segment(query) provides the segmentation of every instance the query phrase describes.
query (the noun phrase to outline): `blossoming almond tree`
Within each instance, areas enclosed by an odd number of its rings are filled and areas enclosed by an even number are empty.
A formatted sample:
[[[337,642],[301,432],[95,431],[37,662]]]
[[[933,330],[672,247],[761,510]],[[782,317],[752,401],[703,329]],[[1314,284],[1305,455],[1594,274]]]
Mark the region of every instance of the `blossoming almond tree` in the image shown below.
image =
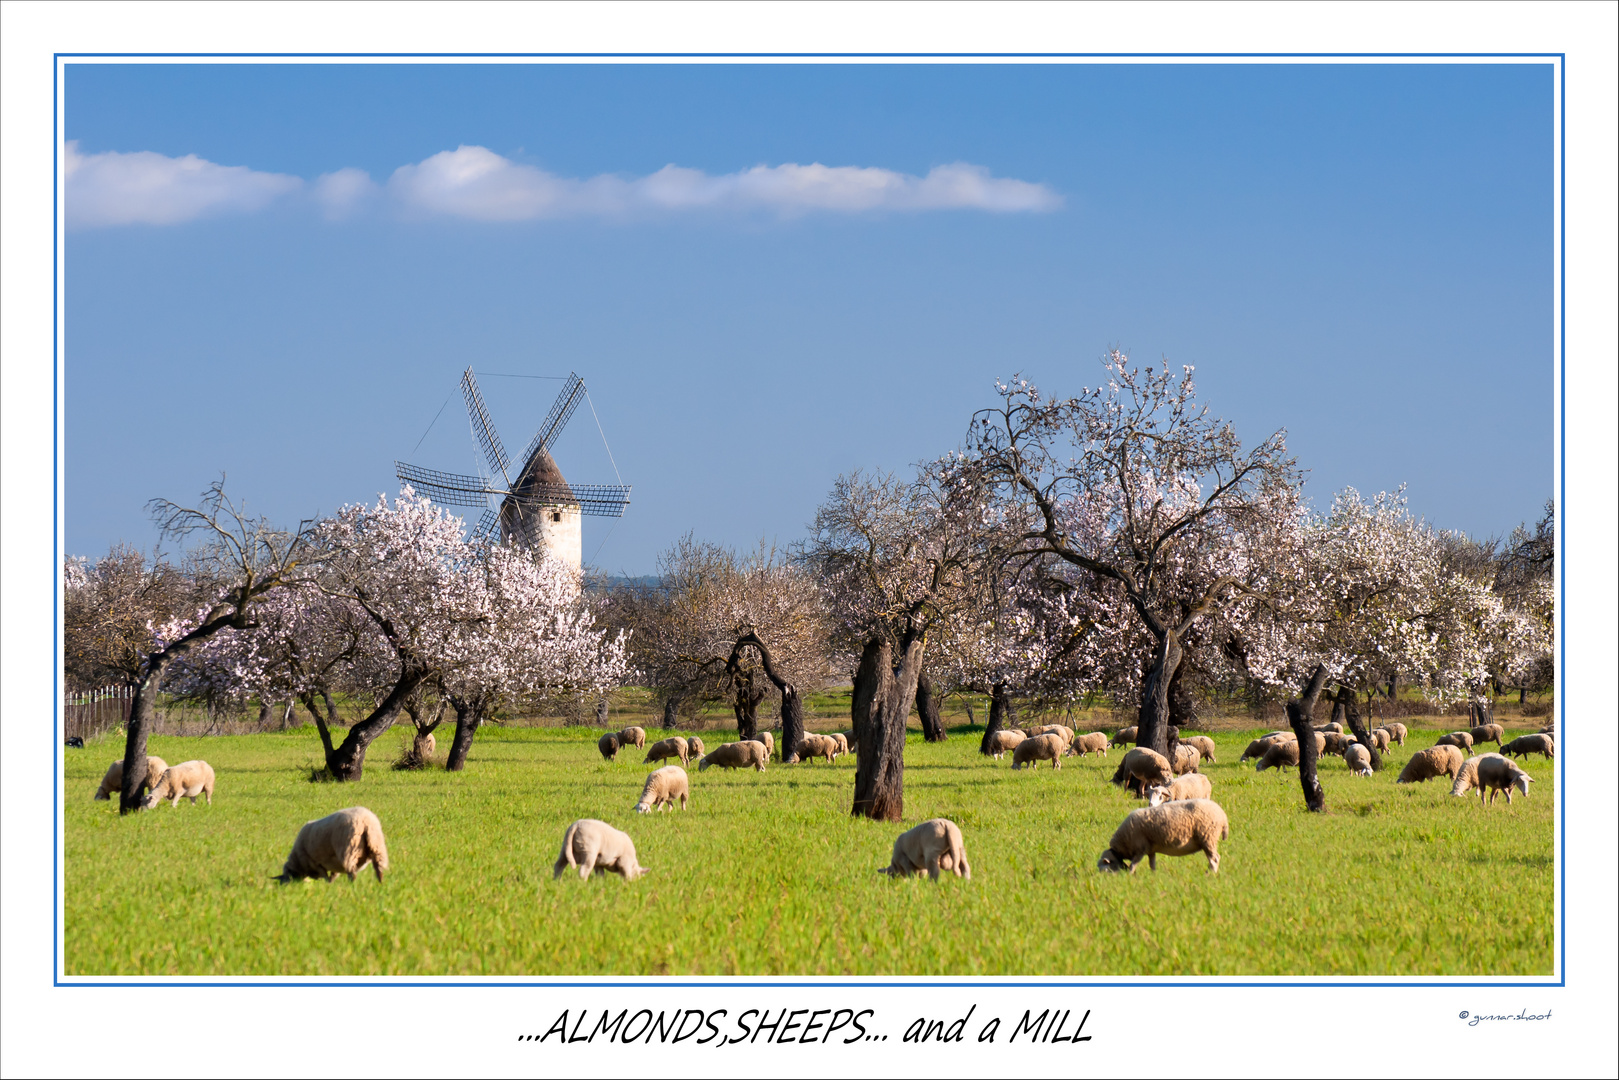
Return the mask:
[[[1299,475],[1280,431],[1245,451],[1230,424],[1214,419],[1196,400],[1190,365],[1177,377],[1168,370],[1138,369],[1116,350],[1103,359],[1108,384],[1067,399],[1047,399],[1023,379],[999,386],[1003,404],[975,414],[966,457],[983,487],[1015,505],[1029,524],[1019,540],[1019,552],[1051,555],[1116,585],[1152,639],[1153,657],[1142,698],[1138,742],[1166,753],[1169,739],[1169,685],[1182,660],[1184,638],[1205,619],[1263,592],[1271,561],[1263,536],[1285,522],[1296,504]],[[1185,565],[1181,583],[1198,582],[1195,592],[1167,588],[1176,559]],[[1213,569],[1215,557],[1232,559],[1229,568]]]

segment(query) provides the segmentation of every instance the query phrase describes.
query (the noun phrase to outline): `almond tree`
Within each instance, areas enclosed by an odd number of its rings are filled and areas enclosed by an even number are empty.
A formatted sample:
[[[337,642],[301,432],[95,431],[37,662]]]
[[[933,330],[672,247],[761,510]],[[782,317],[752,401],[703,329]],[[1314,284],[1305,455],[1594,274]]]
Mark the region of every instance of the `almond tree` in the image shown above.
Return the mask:
[[[908,483],[889,475],[841,475],[818,511],[800,557],[822,583],[840,647],[859,655],[852,693],[852,722],[859,747],[852,814],[888,821],[900,821],[903,811],[903,754],[907,718],[915,701],[930,629],[970,601],[972,568],[984,555],[979,530],[989,523],[989,511],[972,485],[942,468],[921,469],[916,480]]]
[[[1016,508],[1010,515],[1030,522],[1019,540],[1020,553],[1051,555],[1116,585],[1151,638],[1153,653],[1142,696],[1138,743],[1166,753],[1169,747],[1169,685],[1182,660],[1185,638],[1204,620],[1263,592],[1270,558],[1257,537],[1287,517],[1296,501],[1299,475],[1280,431],[1245,451],[1230,424],[1214,419],[1196,399],[1191,366],[1172,376],[1167,364],[1160,370],[1134,368],[1118,350],[1103,359],[1108,384],[1067,399],[1047,399],[1023,379],[999,385],[1002,405],[975,414],[965,458],[984,487]],[[1182,581],[1199,583],[1191,594],[1166,587],[1178,560]]]

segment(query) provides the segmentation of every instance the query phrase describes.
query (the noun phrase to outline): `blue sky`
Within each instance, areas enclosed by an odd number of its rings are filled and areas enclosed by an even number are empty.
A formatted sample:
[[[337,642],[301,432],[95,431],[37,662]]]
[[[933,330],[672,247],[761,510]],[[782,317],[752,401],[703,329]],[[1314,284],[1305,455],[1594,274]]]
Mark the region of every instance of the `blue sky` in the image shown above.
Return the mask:
[[[586,519],[585,556],[607,570],[642,574],[681,533],[734,545],[796,538],[840,471],[901,468],[956,446],[974,409],[993,402],[993,380],[1017,372],[1059,394],[1092,383],[1106,348],[1196,365],[1201,394],[1250,441],[1284,426],[1318,504],[1346,484],[1369,492],[1408,483],[1412,507],[1438,525],[1485,537],[1537,516],[1552,484],[1552,69],[1530,65],[69,65],[64,123],[75,156],[66,251],[67,552],[95,555],[120,538],[149,546],[148,498],[188,498],[224,470],[230,490],[283,522],[395,490],[393,459],[470,473],[474,455],[455,389],[460,370],[585,377],[613,459],[586,408],[574,417],[556,454],[570,480],[633,483],[633,506],[620,522]],[[485,377],[482,385],[510,450],[525,445],[558,383]],[[867,172],[806,173],[812,164]]]

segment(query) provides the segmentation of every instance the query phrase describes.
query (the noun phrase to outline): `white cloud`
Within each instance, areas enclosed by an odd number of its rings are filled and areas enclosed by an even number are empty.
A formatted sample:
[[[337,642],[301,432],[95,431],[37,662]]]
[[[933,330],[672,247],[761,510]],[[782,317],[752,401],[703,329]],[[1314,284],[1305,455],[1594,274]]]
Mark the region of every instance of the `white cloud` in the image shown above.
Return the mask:
[[[367,172],[361,169],[349,167],[321,175],[315,182],[312,193],[315,199],[324,208],[327,219],[337,219],[348,216],[380,191]]]
[[[279,197],[302,187],[303,181],[296,176],[256,171],[243,166],[222,166],[190,154],[177,159],[153,152],[80,154],[76,140],[65,146],[66,220],[70,227],[146,224],[165,225],[185,222],[210,214],[257,211]]]
[[[708,210],[769,210],[786,216],[811,211],[844,212],[973,209],[995,212],[1049,211],[1061,206],[1061,197],[1042,184],[992,177],[985,167],[962,163],[938,166],[922,177],[871,167],[782,164],[716,176],[672,165],[637,180],[604,175],[582,180],[560,177],[533,166],[515,163],[481,146],[463,146],[397,169],[386,185],[389,194],[414,211],[490,221],[518,221],[580,215],[621,216],[650,211]]]

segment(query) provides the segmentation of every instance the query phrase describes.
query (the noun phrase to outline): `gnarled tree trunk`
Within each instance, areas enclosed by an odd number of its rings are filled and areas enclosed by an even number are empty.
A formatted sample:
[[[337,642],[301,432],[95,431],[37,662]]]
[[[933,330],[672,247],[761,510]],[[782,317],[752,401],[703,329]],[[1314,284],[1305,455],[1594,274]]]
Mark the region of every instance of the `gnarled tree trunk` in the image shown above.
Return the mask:
[[[766,676],[777,688],[781,694],[781,711],[782,733],[780,752],[783,764],[797,762],[797,748],[804,738],[803,708],[799,693],[777,668],[769,649],[756,633],[750,631],[737,639],[727,663],[727,670],[735,673],[741,649],[752,646],[759,654]]]
[[[1312,719],[1315,706],[1327,679],[1326,669],[1319,664],[1302,691],[1299,699],[1287,702],[1285,708],[1289,724],[1298,740],[1299,754],[1299,777],[1307,808],[1313,812],[1323,812],[1325,808],[1325,797],[1318,778],[1318,756]]]
[[[1005,681],[993,684],[991,688],[989,715],[985,731],[981,739],[980,750],[981,754],[989,754],[991,738],[998,732],[1015,726],[1017,722],[1016,710]]]
[[[662,712],[662,727],[668,731],[676,728],[678,721],[678,702],[673,696],[665,699]]]
[[[1341,685],[1338,692],[1337,701],[1342,708],[1345,724],[1354,734],[1359,742],[1366,747],[1369,753],[1371,766],[1374,771],[1380,771],[1383,763],[1366,723],[1362,720],[1357,706],[1356,693],[1353,688]]]
[[[892,647],[886,638],[872,637],[866,642],[856,680],[851,714],[860,745],[852,814],[897,823],[903,815],[903,759],[906,720],[914,703],[924,648],[922,635],[908,636],[901,646],[901,661],[897,668],[892,665]]]
[[[925,740],[929,742],[941,742],[948,739],[940,715],[939,702],[935,695],[932,681],[924,671],[919,675],[917,683],[916,706]]]
[[[1154,664],[1147,678],[1139,715],[1137,745],[1147,747],[1167,756],[1171,752],[1168,744],[1171,715],[1169,700],[1169,685],[1181,662],[1183,651],[1174,629],[1168,629],[1159,641]]]
[[[481,700],[473,700],[451,697],[450,702],[456,713],[456,726],[450,750],[447,756],[445,767],[446,771],[462,771],[476,732],[485,718],[485,709]]]
[[[350,728],[342,744],[326,754],[327,767],[333,779],[343,782],[360,780],[363,774],[365,752],[370,744],[393,724],[402,710],[407,698],[427,676],[430,672],[407,669],[388,696],[370,715]]]

